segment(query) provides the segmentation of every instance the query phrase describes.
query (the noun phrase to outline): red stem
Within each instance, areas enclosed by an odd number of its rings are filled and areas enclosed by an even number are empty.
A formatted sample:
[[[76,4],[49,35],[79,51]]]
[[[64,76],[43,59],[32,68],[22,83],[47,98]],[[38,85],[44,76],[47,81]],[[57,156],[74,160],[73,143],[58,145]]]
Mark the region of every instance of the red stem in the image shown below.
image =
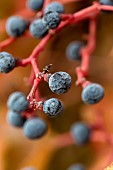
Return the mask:
[[[24,67],[29,64],[31,63],[29,58],[25,59],[17,59],[16,66],[17,67],[21,66]]]
[[[33,85],[35,77],[35,74],[33,68],[32,68],[29,78],[28,77],[27,82],[29,85]]]
[[[40,53],[44,48],[45,46],[52,36],[53,35],[49,34],[48,35],[44,37],[41,41],[34,49],[32,53],[29,58],[30,58],[31,61],[33,58],[38,58],[38,57]]]
[[[0,50],[1,50],[11,44],[17,40],[16,38],[10,37],[9,38],[1,42],[0,43]]]
[[[90,84],[90,82],[86,80],[87,75],[88,77],[89,68],[89,64],[90,56],[94,50],[96,43],[95,36],[96,38],[96,24],[97,26],[96,18],[90,18],[89,28],[89,32],[88,41],[87,45],[81,49],[81,66],[76,68],[77,80],[76,84],[79,85],[81,85],[83,88],[87,86],[86,85]]]
[[[32,59],[31,61],[32,67],[34,71],[35,75],[36,78],[40,72],[40,71],[37,65],[36,59]]]
[[[96,22],[97,24],[96,18],[91,18],[93,19],[90,19],[89,27],[89,31],[88,42],[87,46],[81,50],[82,61],[81,62],[81,69],[84,73],[85,78],[88,74],[89,70],[89,64],[90,56],[94,50],[95,49],[96,41],[96,24],[97,26]]]
[[[107,5],[101,5],[99,6],[100,10],[102,10],[113,11],[113,6]]]
[[[34,83],[30,92],[27,98],[28,98],[29,101],[31,101],[35,99],[35,94],[39,84],[41,80],[42,79],[38,79],[37,81],[37,77],[35,80],[34,78]]]

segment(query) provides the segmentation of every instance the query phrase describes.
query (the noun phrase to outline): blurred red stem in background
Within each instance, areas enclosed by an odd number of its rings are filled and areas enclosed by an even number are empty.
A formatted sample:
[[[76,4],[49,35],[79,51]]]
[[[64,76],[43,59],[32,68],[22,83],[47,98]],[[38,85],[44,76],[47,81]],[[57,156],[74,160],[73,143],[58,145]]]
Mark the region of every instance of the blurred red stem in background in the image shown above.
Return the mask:
[[[16,38],[10,37],[9,38],[5,40],[0,43],[0,50],[1,50],[6,47],[12,44],[12,43],[16,41]]]
[[[97,23],[96,18],[91,18],[89,22],[89,29],[88,42],[86,46],[81,49],[81,66],[77,67],[76,69],[77,79],[76,83],[77,85],[81,85],[84,89],[86,86],[87,85],[91,82],[89,82],[87,81],[86,78],[88,76],[89,70],[89,63],[90,57],[93,52],[95,48],[96,42],[96,27]]]

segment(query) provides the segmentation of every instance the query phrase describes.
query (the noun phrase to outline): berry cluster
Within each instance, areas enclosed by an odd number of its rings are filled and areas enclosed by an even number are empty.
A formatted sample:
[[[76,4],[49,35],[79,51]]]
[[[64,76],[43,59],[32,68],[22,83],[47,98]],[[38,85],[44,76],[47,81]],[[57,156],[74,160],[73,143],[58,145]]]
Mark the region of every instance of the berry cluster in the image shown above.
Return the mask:
[[[14,126],[19,127],[23,127],[24,135],[30,139],[33,139],[38,138],[44,135],[47,130],[47,126],[45,122],[45,121],[40,118],[37,118],[36,114],[32,114],[32,108],[30,111],[30,103],[33,108],[35,108],[40,107],[44,112],[47,116],[51,117],[55,117],[60,115],[62,112],[64,108],[63,103],[59,100],[55,98],[51,98],[43,102],[37,102],[33,103],[33,105],[28,101],[25,95],[21,92],[15,92],[10,95],[7,103],[9,110],[7,116],[8,122]],[[71,78],[68,73],[62,72],[56,72],[49,77],[49,86],[52,91],[58,94],[66,93],[70,88],[71,84]],[[35,103],[35,107],[34,105]]]
[[[3,51],[0,52],[0,73],[8,73],[17,67],[21,66],[24,67],[28,65],[32,65],[31,75],[29,83],[32,87],[27,97],[21,92],[15,92],[10,95],[7,104],[9,110],[7,114],[7,119],[10,124],[17,127],[22,127],[25,136],[30,139],[36,139],[42,137],[46,133],[48,128],[46,122],[41,118],[37,116],[36,110],[40,110],[44,112],[47,116],[53,118],[61,115],[64,109],[64,105],[63,102],[56,98],[51,98],[46,100],[41,98],[38,88],[39,88],[39,84],[44,80],[47,84],[53,94],[60,95],[66,93],[70,90],[72,83],[72,78],[68,73],[63,71],[59,71],[54,73],[50,73],[51,64],[46,66],[43,69],[43,71],[40,71],[38,65],[38,58],[41,52],[44,48],[48,42],[56,33],[60,31],[65,27],[70,24],[75,24],[80,21],[84,20],[89,19],[89,32],[87,38],[87,43],[85,44],[81,41],[74,41],[70,42],[66,49],[66,53],[67,59],[74,62],[78,60],[81,64],[75,70],[77,77],[76,85],[82,86],[81,98],[84,103],[93,105],[99,103],[103,99],[104,95],[104,89],[101,85],[97,83],[93,83],[88,80],[89,70],[89,63],[90,57],[94,50],[96,45],[96,34],[97,18],[101,11],[113,11],[113,2],[110,0],[101,0],[98,2],[94,2],[91,6],[73,14],[65,14],[64,5],[56,1],[51,2],[46,0],[26,0],[26,8],[34,12],[34,16],[26,19],[24,16],[17,16],[17,15],[9,17],[6,23],[6,31],[9,36],[9,39],[5,41],[0,43],[0,48],[2,50],[13,42],[20,36],[26,36],[35,38],[40,39],[40,43],[36,46],[31,54],[28,58],[24,59],[20,59],[15,57],[11,54],[7,52]],[[67,143],[71,141],[73,143],[77,145],[84,145],[91,140],[91,133],[93,133],[93,128],[84,123],[80,122],[77,122],[72,125],[68,134],[68,138]],[[67,169],[70,170],[83,170],[86,168],[80,164],[74,164]],[[34,169],[32,168],[26,168],[29,169]]]
[[[50,117],[56,117],[61,114],[64,108],[63,103],[59,100],[56,98],[51,98],[45,101],[36,101],[36,97],[34,93],[36,93],[31,90],[31,94],[29,94],[27,98],[26,98],[24,94],[20,92],[15,92],[9,96],[8,102],[8,106],[9,110],[7,116],[8,122],[13,125],[19,127],[23,127],[24,134],[29,138],[32,139],[38,138],[42,136],[47,130],[47,126],[45,122],[45,121],[33,114],[35,109],[43,110],[46,115]],[[52,2],[48,4],[46,8],[44,8],[44,13],[43,17],[39,18],[34,18],[31,22],[19,16],[13,16],[9,18],[8,19],[6,23],[6,30],[9,36],[13,37],[15,38],[23,35],[28,28],[30,33],[33,37],[37,38],[41,38],[47,34],[49,30],[49,29],[53,29],[57,28],[61,21],[60,13],[64,13],[64,6],[61,4],[57,2]],[[71,86],[71,77],[68,73],[60,71],[50,75],[49,70],[51,65],[44,67],[43,72],[40,72],[36,73],[36,79],[33,81],[36,82],[37,80],[37,84],[44,79],[48,84],[51,91],[57,94],[62,94],[68,92]],[[3,73],[8,73],[21,64],[22,64],[20,60],[14,57],[10,54],[6,52],[0,52],[0,72]],[[44,1],[29,0],[28,2],[27,0],[27,7],[36,12],[42,8],[43,6]],[[33,59],[32,61],[31,59],[31,65],[32,63]],[[37,87],[35,90],[37,90],[38,86]],[[36,60],[35,63],[36,65]]]

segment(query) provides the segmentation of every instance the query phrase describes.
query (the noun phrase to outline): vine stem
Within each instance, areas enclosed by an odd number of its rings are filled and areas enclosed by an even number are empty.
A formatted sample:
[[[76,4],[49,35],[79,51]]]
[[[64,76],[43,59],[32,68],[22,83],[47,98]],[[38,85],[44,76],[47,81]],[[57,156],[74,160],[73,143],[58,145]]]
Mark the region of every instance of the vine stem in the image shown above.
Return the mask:
[[[77,85],[81,85],[84,89],[89,83],[90,85],[90,82],[86,80],[87,75],[88,77],[89,69],[89,65],[90,57],[93,52],[95,48],[96,42],[96,37],[97,21],[95,16],[94,18],[90,18],[89,23],[89,29],[88,42],[86,46],[82,48],[80,52],[81,58],[81,66],[77,67],[75,71],[77,76],[77,80],[76,83]]]
[[[11,44],[16,41],[16,38],[10,37],[9,38],[5,40],[0,43],[0,50],[1,50],[6,47],[10,45]]]

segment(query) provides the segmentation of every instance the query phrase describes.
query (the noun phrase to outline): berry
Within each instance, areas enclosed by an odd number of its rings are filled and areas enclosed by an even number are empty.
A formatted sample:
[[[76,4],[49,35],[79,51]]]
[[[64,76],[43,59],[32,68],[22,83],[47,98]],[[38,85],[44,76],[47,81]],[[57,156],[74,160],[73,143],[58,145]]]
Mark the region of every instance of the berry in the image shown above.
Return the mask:
[[[16,60],[10,53],[4,52],[0,52],[0,72],[3,73],[8,73],[13,70],[16,64]]]
[[[27,25],[28,27],[28,22],[22,18],[18,16],[13,16],[9,18],[6,23],[6,30],[9,36],[16,37],[20,36],[25,32]]]
[[[57,12],[62,14],[63,12],[64,14],[64,6],[60,3],[55,1],[50,3],[49,3],[46,8],[45,7],[44,13],[47,13],[52,11]]]
[[[43,6],[44,0],[28,0],[27,3],[27,5],[31,10],[36,11],[41,10],[41,9]]]
[[[62,94],[68,92],[71,86],[71,77],[68,73],[64,72],[60,71],[62,72],[57,72],[51,75],[49,79],[49,86],[52,92],[56,93],[57,94]]]
[[[46,100],[43,104],[43,111],[50,117],[55,117],[60,115],[64,108],[62,103],[57,99],[56,98],[52,98],[48,100]]]
[[[25,123],[23,128],[24,132],[24,135],[30,139],[34,139],[38,138],[42,136],[46,133],[47,129],[47,125],[46,125],[45,121],[40,118],[30,118],[32,119],[28,119]]]
[[[82,94],[82,99],[84,103],[89,104],[95,104],[102,100],[104,96],[104,90],[102,86],[96,83],[93,83],[88,85],[83,89]]]
[[[29,103],[25,95],[21,92],[15,92],[13,93],[9,96],[7,104],[10,110],[17,112],[24,112],[27,108],[28,110],[29,104]]]
[[[111,0],[99,0],[100,4],[113,6],[113,1]]]
[[[50,29],[54,29],[57,28],[60,23],[61,19],[60,15],[56,12],[54,11],[50,12],[49,12],[45,14],[43,19],[44,21]]]
[[[69,60],[80,60],[81,58],[80,53],[80,49],[83,47],[83,43],[79,41],[74,41],[70,43],[67,47],[66,51],[66,55]]]
[[[11,110],[7,113],[7,121],[12,125],[18,127],[22,127],[24,124],[26,120],[23,116],[22,118],[22,114],[17,112],[15,112]]]
[[[74,164],[70,166],[67,170],[85,170],[85,167],[83,165],[78,163],[79,164]]]
[[[88,142],[90,137],[90,133],[91,131],[89,127],[85,124],[80,122],[81,123],[76,123],[72,125],[71,130],[71,134],[73,138],[74,138],[77,145],[82,145]]]
[[[30,32],[33,37],[37,38],[41,38],[45,36],[48,32],[48,28],[46,24],[45,25],[45,21],[44,23],[42,19],[38,19],[36,20],[35,20],[31,23],[30,28]]]

